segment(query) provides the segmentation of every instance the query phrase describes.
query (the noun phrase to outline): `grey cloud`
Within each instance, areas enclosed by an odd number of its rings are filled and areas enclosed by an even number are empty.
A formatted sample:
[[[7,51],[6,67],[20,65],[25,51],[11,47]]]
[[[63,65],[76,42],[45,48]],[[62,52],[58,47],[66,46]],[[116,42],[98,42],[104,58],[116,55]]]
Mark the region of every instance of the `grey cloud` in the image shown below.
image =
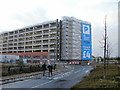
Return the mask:
[[[104,45],[103,44],[99,42],[103,42],[104,29],[104,25],[103,27],[101,26],[96,25],[94,28],[93,30],[92,28],[93,36],[93,41],[92,39],[93,45],[93,55],[96,56],[103,56],[103,48],[100,48]],[[112,47],[112,51],[111,56],[117,56],[118,54],[118,30],[117,25],[109,24],[107,26],[109,40],[110,44],[111,42],[110,47]]]
[[[48,19],[46,15],[46,10],[41,8],[38,8],[30,11],[24,12],[20,14],[16,13],[18,14],[15,14],[13,18],[14,18],[19,21],[23,24],[28,25],[40,23],[44,21],[48,20]]]
[[[7,30],[0,28],[0,34],[6,32],[7,32]]]

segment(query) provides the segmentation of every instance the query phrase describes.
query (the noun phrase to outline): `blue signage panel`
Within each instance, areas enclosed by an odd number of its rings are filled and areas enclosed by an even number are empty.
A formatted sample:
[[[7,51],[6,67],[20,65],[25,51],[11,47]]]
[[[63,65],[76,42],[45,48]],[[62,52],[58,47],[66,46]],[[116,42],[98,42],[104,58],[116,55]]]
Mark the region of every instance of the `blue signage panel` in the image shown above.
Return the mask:
[[[91,24],[82,23],[81,26],[82,24],[82,60],[92,60],[92,46],[91,33]]]
[[[27,59],[24,58],[23,61],[23,63],[27,63]]]

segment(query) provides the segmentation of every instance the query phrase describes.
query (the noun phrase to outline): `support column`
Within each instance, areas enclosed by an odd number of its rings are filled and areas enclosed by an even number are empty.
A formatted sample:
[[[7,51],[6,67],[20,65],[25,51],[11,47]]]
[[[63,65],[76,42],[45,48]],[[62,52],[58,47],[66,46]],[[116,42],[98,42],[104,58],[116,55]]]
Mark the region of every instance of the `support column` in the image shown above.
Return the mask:
[[[42,62],[42,55],[40,55],[40,62]]]

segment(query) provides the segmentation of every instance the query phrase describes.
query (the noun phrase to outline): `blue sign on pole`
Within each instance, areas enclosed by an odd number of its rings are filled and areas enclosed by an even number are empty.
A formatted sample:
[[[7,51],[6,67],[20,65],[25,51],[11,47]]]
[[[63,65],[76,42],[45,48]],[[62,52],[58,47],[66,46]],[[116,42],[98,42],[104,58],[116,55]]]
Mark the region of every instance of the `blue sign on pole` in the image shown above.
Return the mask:
[[[82,23],[81,26],[82,24],[82,60],[92,60],[92,46],[91,33],[91,24]]]

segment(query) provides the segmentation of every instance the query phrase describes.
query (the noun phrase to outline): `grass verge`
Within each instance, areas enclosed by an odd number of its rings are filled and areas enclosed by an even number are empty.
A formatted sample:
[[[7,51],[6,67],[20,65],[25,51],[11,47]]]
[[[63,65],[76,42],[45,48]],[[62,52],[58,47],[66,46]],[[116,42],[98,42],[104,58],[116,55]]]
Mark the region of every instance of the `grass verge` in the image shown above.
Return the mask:
[[[118,65],[113,64],[109,64],[109,65],[106,71],[106,78],[105,79],[103,78],[104,74],[104,67],[101,63],[100,65],[97,65],[95,69],[91,71],[91,73],[89,75],[85,76],[83,80],[79,83],[71,88],[71,90],[75,90],[79,88],[119,88],[120,90],[120,67],[118,67]]]

